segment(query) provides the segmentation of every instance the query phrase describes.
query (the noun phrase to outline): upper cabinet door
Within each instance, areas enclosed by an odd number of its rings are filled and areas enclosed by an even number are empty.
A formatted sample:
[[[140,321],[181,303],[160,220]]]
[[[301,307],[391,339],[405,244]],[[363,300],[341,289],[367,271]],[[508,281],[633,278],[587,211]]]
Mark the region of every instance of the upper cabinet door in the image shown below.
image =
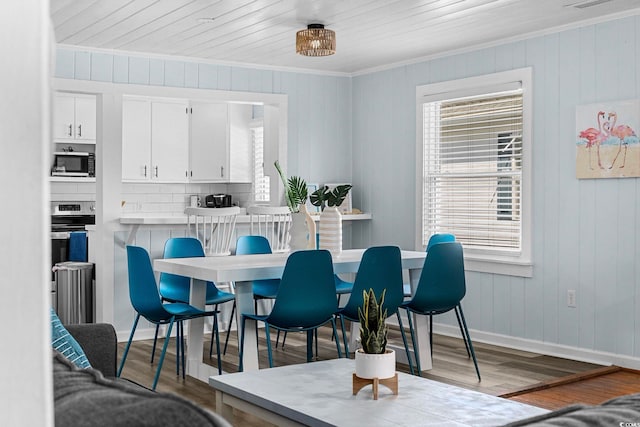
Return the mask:
[[[92,141],[95,142],[96,138],[96,100],[94,96],[80,97],[81,96],[75,98],[75,134],[76,140]]]
[[[122,179],[129,181],[146,181],[151,179],[151,103],[149,100],[123,99],[122,136]]]
[[[53,123],[53,136],[55,141],[73,141],[74,137],[75,115],[75,99],[72,95],[57,93],[54,98]]]
[[[56,93],[54,98],[53,127],[53,137],[55,142],[64,143],[82,143],[95,144],[96,138],[96,100],[95,96],[66,93]]]
[[[151,130],[152,146],[152,179],[170,182],[184,182],[188,181],[189,142],[188,102],[152,102]]]
[[[224,103],[197,103],[193,102],[191,108],[190,177],[192,181],[223,182],[228,181],[229,172],[228,153],[228,106]]]

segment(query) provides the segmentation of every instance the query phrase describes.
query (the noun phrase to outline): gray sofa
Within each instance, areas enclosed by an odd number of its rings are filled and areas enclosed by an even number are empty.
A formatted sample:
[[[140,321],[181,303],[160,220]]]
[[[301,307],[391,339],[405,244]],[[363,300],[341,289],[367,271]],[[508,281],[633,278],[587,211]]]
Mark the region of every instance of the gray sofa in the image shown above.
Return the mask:
[[[534,427],[581,427],[604,426],[627,427],[640,426],[640,393],[617,397],[599,405],[587,405],[579,404],[573,405],[542,415],[522,420],[508,424],[506,427],[519,427],[523,426]]]
[[[115,332],[111,325],[103,324],[91,324],[87,325],[67,325],[67,329],[82,347],[92,367],[87,369],[80,369],[61,354],[53,349],[53,374],[55,421],[56,426],[81,426],[85,427],[122,426],[188,426],[192,427],[217,426],[225,427],[229,425],[222,417],[173,394],[155,392],[123,379],[115,378],[117,357],[117,342]]]

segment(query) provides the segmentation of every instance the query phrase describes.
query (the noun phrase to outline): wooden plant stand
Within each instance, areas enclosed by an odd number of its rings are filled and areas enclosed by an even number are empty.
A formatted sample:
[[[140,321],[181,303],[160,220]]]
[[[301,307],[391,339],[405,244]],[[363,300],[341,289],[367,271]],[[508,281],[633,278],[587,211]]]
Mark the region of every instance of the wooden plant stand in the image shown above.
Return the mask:
[[[353,387],[353,395],[355,395],[364,387],[370,384],[374,385],[373,386],[373,394],[374,400],[378,400],[378,385],[380,384],[384,385],[391,390],[394,395],[398,395],[398,375],[397,373],[392,377],[384,379],[375,378],[369,379],[361,378],[357,376],[354,372],[352,377]]]

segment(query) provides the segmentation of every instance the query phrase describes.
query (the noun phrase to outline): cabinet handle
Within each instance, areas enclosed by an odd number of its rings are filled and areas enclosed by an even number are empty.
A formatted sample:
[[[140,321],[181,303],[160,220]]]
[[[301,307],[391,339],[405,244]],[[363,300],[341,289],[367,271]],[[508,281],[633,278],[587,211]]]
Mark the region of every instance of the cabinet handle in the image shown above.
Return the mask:
[[[147,177],[147,165],[144,165],[144,177]]]
[[[193,174],[193,171],[190,171],[190,175],[192,178]]]
[[[78,125],[78,136],[81,137],[82,137],[82,125],[80,125],[82,124]]]
[[[68,131],[68,136],[71,137],[72,135],[72,124],[69,124]]]
[[[188,177],[188,171],[185,171],[185,177]]]
[[[224,177],[224,168],[225,167],[221,166],[221,177]]]
[[[158,175],[158,166],[155,166],[155,176],[157,179]]]

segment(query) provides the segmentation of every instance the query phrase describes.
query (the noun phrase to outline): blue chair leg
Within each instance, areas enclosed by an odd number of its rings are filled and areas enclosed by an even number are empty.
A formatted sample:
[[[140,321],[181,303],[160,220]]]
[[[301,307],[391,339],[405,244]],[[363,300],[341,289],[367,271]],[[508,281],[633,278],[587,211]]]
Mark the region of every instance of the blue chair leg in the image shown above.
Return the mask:
[[[471,357],[468,344],[467,341],[463,328],[460,317],[457,305],[455,308],[455,312],[460,330],[461,334],[463,338],[463,343],[464,341],[466,352],[467,350],[468,357]]]
[[[429,314],[429,338],[430,346],[431,358],[433,355],[433,315],[431,314]]]
[[[338,358],[342,358],[342,356],[339,339],[338,340],[337,329],[335,319],[333,316],[331,319],[331,321],[333,332],[333,336],[335,336],[336,347],[337,347]]]
[[[180,354],[182,337],[181,332],[182,321],[178,321],[176,328],[176,375],[179,376],[180,374],[180,370],[181,358]]]
[[[181,349],[182,369],[182,376],[183,380],[185,379],[186,371],[185,366],[185,346],[184,329],[184,325],[182,321],[181,323],[181,336],[180,343]]]
[[[137,313],[130,335],[129,339],[125,348],[121,362],[116,377],[120,377],[122,371],[126,360],[131,343],[140,317],[140,313]]]
[[[312,362],[313,358],[313,330],[308,330],[307,333],[307,363]]]
[[[156,347],[157,340],[159,329],[160,324],[156,324],[156,326],[153,344],[150,361],[151,364],[153,364]]]
[[[163,362],[166,354],[166,350],[169,342],[169,338],[171,334],[172,329],[175,319],[173,316],[170,321],[166,337],[164,342],[163,347],[156,374],[153,381],[152,390],[155,390],[158,382]]]
[[[407,309],[408,322],[410,327],[410,332],[414,351],[414,355],[416,362],[417,372],[418,376],[421,376],[421,369],[419,352],[418,347],[416,344],[414,327],[413,326],[413,322],[411,316],[411,312]]]
[[[345,348],[345,357],[348,358],[350,353],[349,351],[348,342],[345,329],[344,317],[340,314],[341,332],[342,330],[343,341]]]
[[[244,337],[245,327],[246,317],[243,315],[241,315],[241,326],[239,339],[240,343],[239,356],[239,367],[238,371],[241,372],[243,371],[243,361],[244,341]]]
[[[270,338],[270,330],[269,325],[266,321],[265,324],[265,332],[267,344],[269,367],[271,368],[273,367],[272,348]],[[256,324],[256,329],[258,329],[257,326]]]
[[[228,326],[226,334],[225,343],[223,351],[223,355],[226,355],[230,332],[234,317],[234,315],[236,307],[236,303],[234,300],[232,307],[232,309]]]
[[[396,312],[398,320],[400,330],[407,357],[408,362],[411,374],[414,375],[414,372],[412,360],[410,353],[406,336],[400,314],[399,310]]]
[[[222,373],[221,356],[220,349],[219,330],[217,318],[217,312],[214,316],[213,324],[212,339],[210,347],[210,353],[209,358],[212,354],[212,345],[214,337],[213,335],[215,334],[216,347],[217,355],[217,362],[218,372],[220,376]]]
[[[470,336],[463,313],[461,305],[459,304],[458,306],[462,322],[466,336],[467,342],[468,340],[469,348],[474,364],[477,375],[479,381],[481,381],[481,378],[477,361],[475,353],[473,348],[472,343]]]

